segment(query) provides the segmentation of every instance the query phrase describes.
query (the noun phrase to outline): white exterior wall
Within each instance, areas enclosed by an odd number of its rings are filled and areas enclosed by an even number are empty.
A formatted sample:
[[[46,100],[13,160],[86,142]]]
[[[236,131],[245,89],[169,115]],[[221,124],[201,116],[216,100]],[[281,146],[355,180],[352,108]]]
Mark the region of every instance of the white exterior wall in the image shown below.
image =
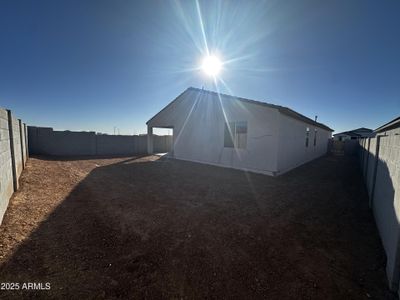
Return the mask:
[[[326,154],[327,152],[328,141],[331,137],[331,132],[323,129],[287,116],[280,113],[279,142],[278,169],[280,174],[284,173],[294,168],[314,159]],[[307,126],[310,129],[308,147],[306,147],[306,130]],[[316,146],[314,146],[314,141],[315,129],[317,129],[317,135]]]
[[[207,92],[201,93],[197,91],[187,90],[154,118],[148,122],[148,127],[173,127],[174,142],[173,147],[173,156],[178,159],[187,160],[253,171],[273,175],[277,172],[278,139],[277,135],[279,122],[279,112],[275,109],[241,101],[233,101],[231,97],[222,97],[220,101],[217,95]],[[228,122],[247,121],[247,149],[224,148],[224,135],[225,117]]]
[[[149,134],[153,127],[173,128],[173,145],[172,156],[179,159],[241,169],[272,175],[281,174],[327,153],[328,141],[331,137],[331,132],[285,115],[280,113],[278,109],[246,101],[236,101],[230,96],[221,95],[220,99],[217,94],[203,91],[188,89],[175,100],[168,105],[147,123]],[[229,148],[224,148],[224,132],[225,122],[247,121],[247,149]],[[308,147],[305,146],[306,134],[306,127],[310,128],[309,143]],[[314,140],[315,128],[317,128],[317,143],[314,147]],[[151,145],[151,138],[148,139],[149,145]],[[153,147],[149,147],[150,153]]]

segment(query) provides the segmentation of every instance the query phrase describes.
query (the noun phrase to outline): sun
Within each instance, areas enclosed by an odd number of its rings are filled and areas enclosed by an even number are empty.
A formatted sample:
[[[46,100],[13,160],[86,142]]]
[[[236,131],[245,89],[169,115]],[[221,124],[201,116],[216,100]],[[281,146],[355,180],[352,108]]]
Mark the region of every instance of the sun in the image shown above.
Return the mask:
[[[211,55],[208,56],[204,58],[201,68],[208,76],[213,76],[213,77],[217,76],[220,72],[221,70],[222,64],[218,57]]]

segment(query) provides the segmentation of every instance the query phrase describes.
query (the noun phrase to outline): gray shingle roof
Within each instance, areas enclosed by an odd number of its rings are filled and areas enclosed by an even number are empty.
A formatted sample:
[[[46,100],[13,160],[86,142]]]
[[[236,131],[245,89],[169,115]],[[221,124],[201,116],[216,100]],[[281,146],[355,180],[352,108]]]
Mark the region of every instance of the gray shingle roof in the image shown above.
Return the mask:
[[[276,109],[281,113],[292,118],[296,119],[311,125],[333,132],[334,130],[323,124],[315,121],[287,107],[254,100],[234,96],[207,90],[191,87],[188,88],[178,96],[158,113],[155,115],[148,121],[145,123],[147,124],[159,114],[163,111],[173,103],[182,95],[187,91],[191,90],[193,91],[215,95],[222,97],[226,97],[236,101],[240,101],[253,104],[272,108]]]
[[[332,132],[333,131],[335,131],[324,124],[317,122],[291,109],[287,107],[282,106],[264,102],[260,101],[253,100],[235,96],[219,93],[212,91],[191,87],[187,90],[192,90],[204,93],[208,93],[221,96],[224,97],[233,98],[231,99],[236,100],[257,105],[273,108],[277,109],[279,112],[290,117],[304,122],[314,126],[319,127]]]

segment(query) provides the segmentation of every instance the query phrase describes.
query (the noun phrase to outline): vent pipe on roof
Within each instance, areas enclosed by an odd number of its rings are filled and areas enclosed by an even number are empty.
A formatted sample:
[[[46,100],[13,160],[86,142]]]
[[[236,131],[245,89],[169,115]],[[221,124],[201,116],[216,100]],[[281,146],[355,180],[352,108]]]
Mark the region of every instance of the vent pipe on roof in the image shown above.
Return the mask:
[[[315,122],[317,122],[317,120],[318,116],[316,114],[315,116]]]

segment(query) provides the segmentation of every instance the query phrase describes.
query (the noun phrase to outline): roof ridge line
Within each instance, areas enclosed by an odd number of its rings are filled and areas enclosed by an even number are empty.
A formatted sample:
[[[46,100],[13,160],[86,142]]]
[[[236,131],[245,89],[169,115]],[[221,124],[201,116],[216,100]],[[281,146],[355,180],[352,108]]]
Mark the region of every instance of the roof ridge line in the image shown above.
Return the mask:
[[[335,131],[323,123],[322,123],[315,121],[310,118],[299,113],[288,107],[283,106],[270,103],[257,100],[248,99],[248,98],[239,97],[214,91],[207,90],[203,88],[203,89],[193,87],[189,87],[184,91],[191,90],[213,94],[225,96],[230,98],[234,98],[240,101],[244,101],[248,103],[252,103],[258,105],[268,106],[276,109],[281,113],[290,117],[294,118],[295,117],[290,114],[295,114],[297,117],[297,119],[301,119],[303,122],[320,127],[321,127],[332,132]],[[289,111],[286,113],[283,111],[285,110]]]

